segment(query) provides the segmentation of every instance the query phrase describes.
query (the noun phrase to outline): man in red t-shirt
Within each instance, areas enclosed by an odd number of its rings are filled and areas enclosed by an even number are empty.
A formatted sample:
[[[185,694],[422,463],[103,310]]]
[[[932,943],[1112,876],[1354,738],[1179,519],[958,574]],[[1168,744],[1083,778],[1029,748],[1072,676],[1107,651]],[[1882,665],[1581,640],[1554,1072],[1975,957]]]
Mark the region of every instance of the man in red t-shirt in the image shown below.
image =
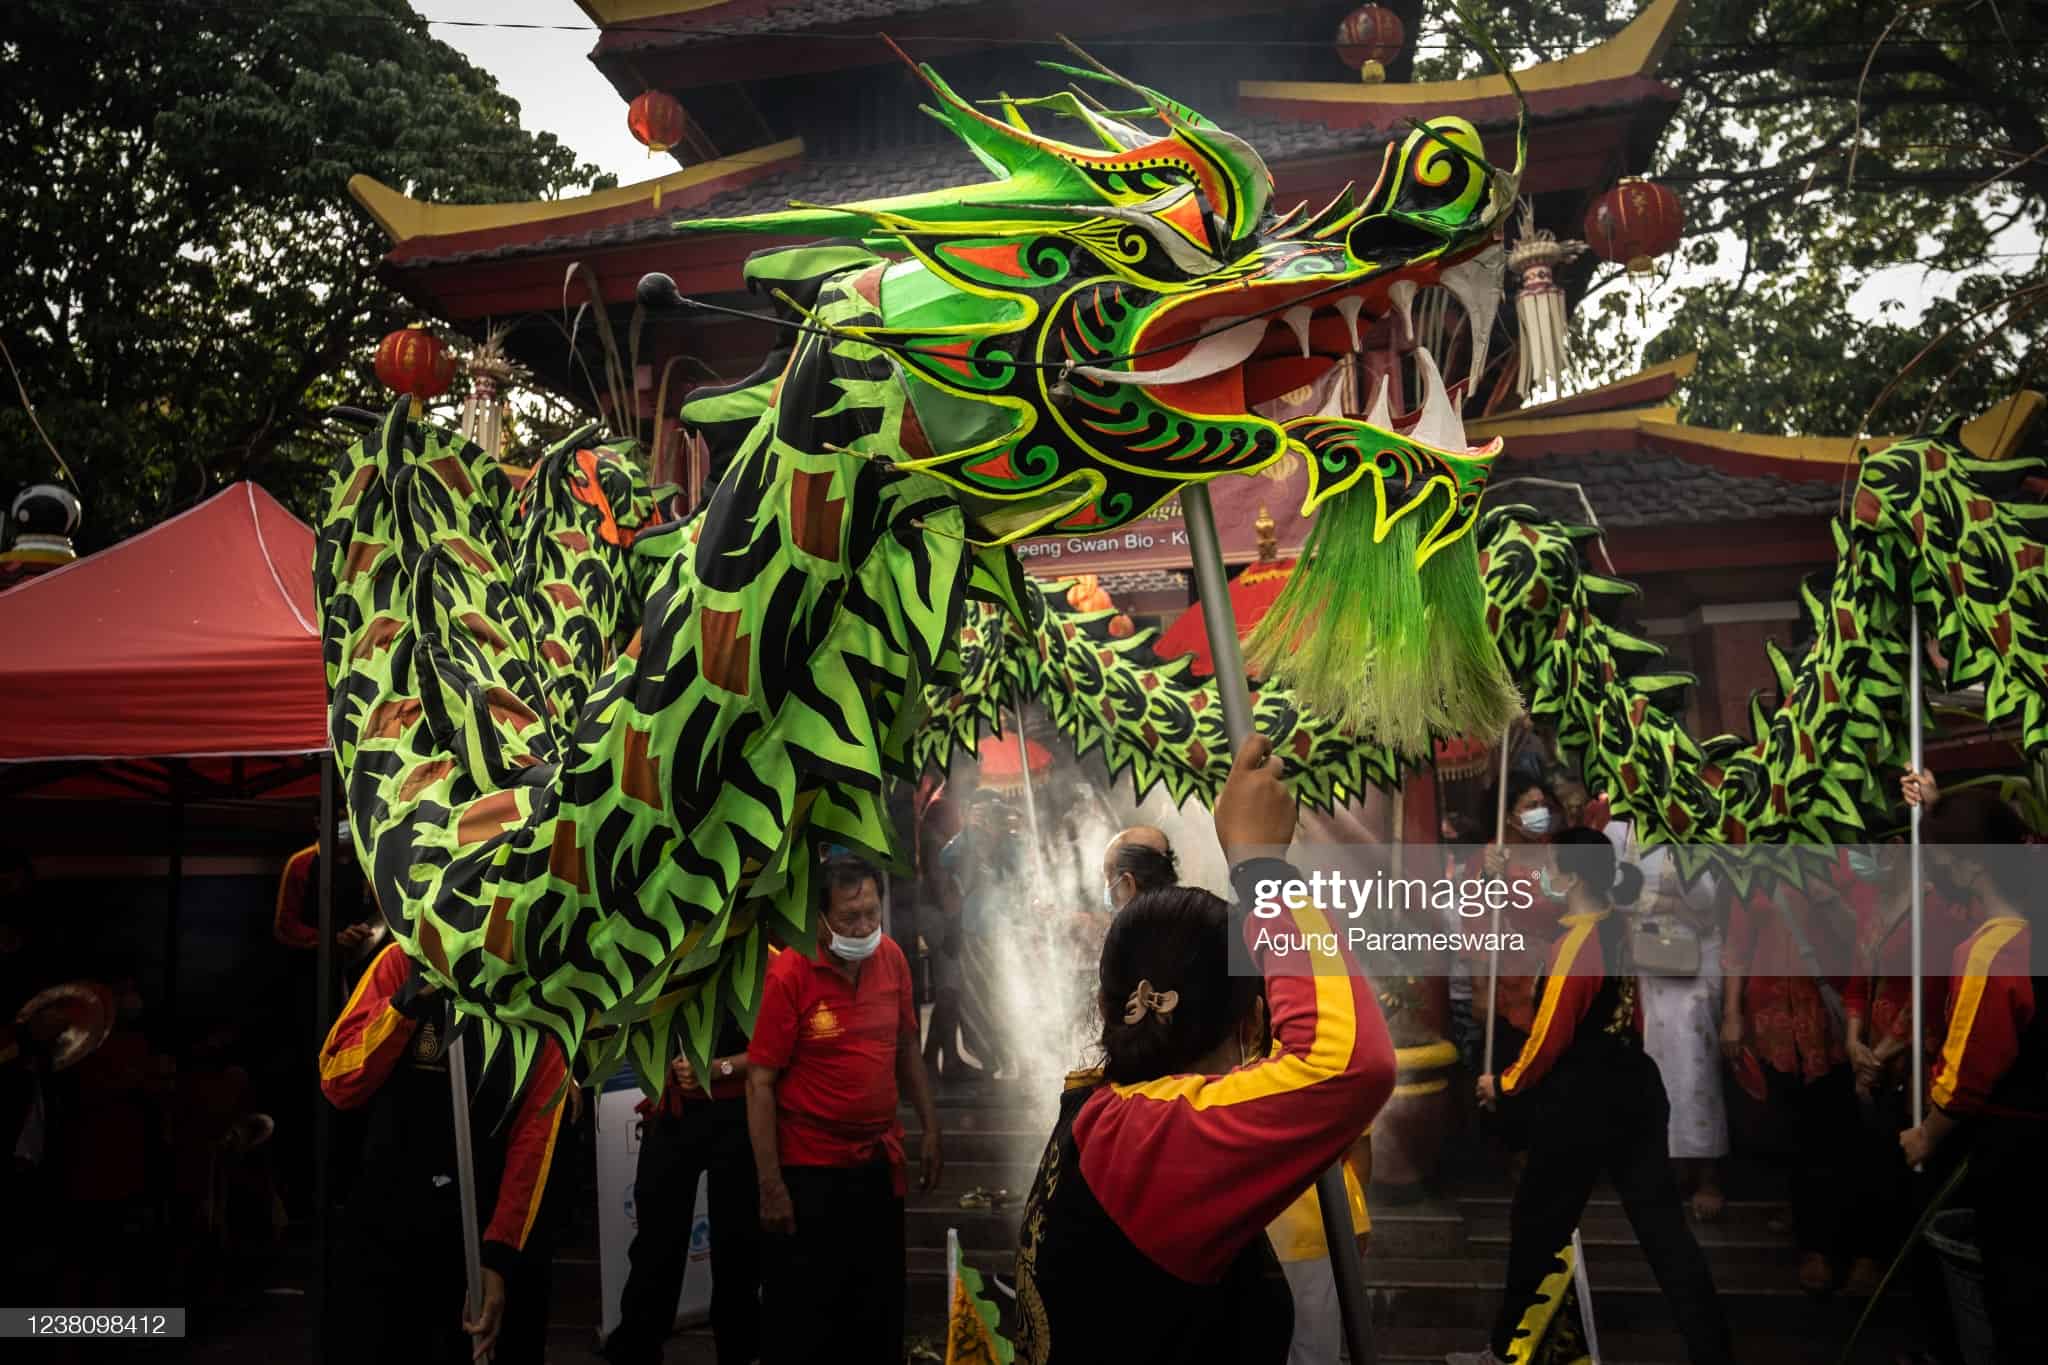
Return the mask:
[[[821,868],[824,926],[814,951],[784,950],[771,961],[748,1053],[747,1120],[758,1172],[763,1233],[764,1365],[806,1365],[813,1361],[897,1361],[903,1358],[906,1180],[898,1108],[899,1086],[908,1093],[923,1128],[920,1189],[936,1188],[941,1174],[939,1126],[922,1065],[909,968],[901,949],[882,932],[878,872],[851,857],[832,857]]]

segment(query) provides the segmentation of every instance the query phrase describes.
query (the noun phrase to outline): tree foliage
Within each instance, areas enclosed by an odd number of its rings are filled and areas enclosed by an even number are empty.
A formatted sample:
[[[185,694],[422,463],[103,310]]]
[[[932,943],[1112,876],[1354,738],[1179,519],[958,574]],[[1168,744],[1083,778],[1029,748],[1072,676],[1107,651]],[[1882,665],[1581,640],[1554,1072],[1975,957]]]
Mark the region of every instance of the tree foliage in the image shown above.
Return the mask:
[[[426,200],[481,202],[549,197],[595,178],[552,135],[521,130],[517,106],[398,0],[292,0],[235,6],[174,0],[9,0],[0,30],[0,239],[10,244],[10,270],[0,278],[0,332],[44,426],[77,479],[86,510],[85,549],[121,538],[241,478],[254,478],[303,512],[341,435],[318,416],[329,405],[378,392],[369,366],[377,339],[418,315],[374,273],[386,239],[347,196],[347,179],[360,171]],[[0,374],[0,493],[56,475],[55,462],[28,422],[12,377]]]
[[[1693,0],[1686,24],[1658,73],[1682,95],[1648,172],[1685,198],[1688,234],[1648,310],[1632,288],[1605,275],[1577,310],[1575,346],[1598,379],[1616,377],[1636,365],[1698,350],[1701,365],[1685,396],[1690,420],[1760,431],[1857,432],[1909,432],[1923,422],[1975,412],[2027,381],[2041,387],[2041,342],[2048,333],[2048,291],[2002,299],[2048,280],[2039,249],[2048,203],[2048,6],[2026,0],[1939,0],[1876,6],[1854,0]],[[1641,8],[1634,0],[1472,0],[1499,40],[1522,60],[1561,56],[1609,37]],[[1480,65],[1470,48],[1426,21],[1418,77],[1470,73]],[[1885,389],[1930,342],[1935,347],[1888,396]],[[1550,223],[1561,235],[1576,236],[1579,224]]]

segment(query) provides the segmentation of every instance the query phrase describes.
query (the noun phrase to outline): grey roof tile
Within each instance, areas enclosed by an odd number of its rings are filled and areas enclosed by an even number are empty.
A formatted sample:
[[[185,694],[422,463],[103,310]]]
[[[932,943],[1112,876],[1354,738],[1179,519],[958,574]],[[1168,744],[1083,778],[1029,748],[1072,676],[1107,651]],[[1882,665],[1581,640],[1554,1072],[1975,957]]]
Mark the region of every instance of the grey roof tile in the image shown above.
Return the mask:
[[[789,33],[866,21],[899,18],[952,8],[966,9],[980,4],[982,0],[799,0],[760,12],[722,17],[715,9],[701,12],[701,22],[685,22],[674,25],[619,25],[608,28],[604,45],[607,50],[621,51],[684,46],[777,33]]]

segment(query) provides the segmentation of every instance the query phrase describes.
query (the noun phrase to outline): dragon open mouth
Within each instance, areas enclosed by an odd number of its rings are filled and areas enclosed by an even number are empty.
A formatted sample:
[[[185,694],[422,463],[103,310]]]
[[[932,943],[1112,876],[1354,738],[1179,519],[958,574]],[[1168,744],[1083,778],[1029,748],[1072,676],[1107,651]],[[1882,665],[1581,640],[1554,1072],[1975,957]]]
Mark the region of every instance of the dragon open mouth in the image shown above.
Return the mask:
[[[1411,411],[1395,415],[1385,380],[1364,401],[1367,422],[1437,449],[1461,453],[1468,450],[1457,397],[1447,388],[1434,358],[1416,344],[1413,304],[1420,286],[1441,283],[1458,298],[1477,338],[1467,386],[1478,381],[1499,296],[1484,264],[1460,264],[1362,280],[1349,289],[1333,290],[1326,274],[1237,290],[1221,289],[1174,304],[1141,331],[1139,349],[1147,352],[1126,368],[1079,366],[1075,372],[1096,382],[1144,388],[1156,402],[1194,417],[1231,418],[1253,413],[1282,422],[1306,416],[1336,416],[1361,405],[1347,390],[1346,357],[1360,350],[1380,320],[1388,318],[1402,347],[1414,347],[1423,400]]]

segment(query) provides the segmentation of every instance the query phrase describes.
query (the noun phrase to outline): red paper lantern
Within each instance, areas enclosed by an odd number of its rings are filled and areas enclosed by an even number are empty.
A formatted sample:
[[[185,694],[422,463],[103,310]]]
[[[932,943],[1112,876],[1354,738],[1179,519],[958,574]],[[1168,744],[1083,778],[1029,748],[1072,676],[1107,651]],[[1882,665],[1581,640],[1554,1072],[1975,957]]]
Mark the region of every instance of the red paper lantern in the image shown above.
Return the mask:
[[[1108,625],[1108,633],[1111,638],[1121,639],[1130,637],[1135,632],[1135,625],[1131,618],[1124,614],[1120,613],[1112,617]]]
[[[654,153],[664,152],[684,141],[688,123],[687,116],[677,100],[665,92],[650,89],[631,100],[628,115],[628,125],[635,138]]]
[[[455,374],[455,358],[445,343],[421,324],[389,332],[381,341],[375,356],[375,373],[380,381],[394,391],[412,397],[412,414],[418,418],[424,401],[438,396],[449,389]]]
[[[1401,53],[1405,43],[1405,30],[1399,16],[1383,6],[1368,4],[1354,10],[1341,21],[1337,35],[1338,53],[1342,60],[1358,70],[1363,81],[1374,83],[1385,80],[1385,66]]]
[[[1595,254],[1612,263],[1625,263],[1631,274],[1645,274],[1653,270],[1653,258],[1670,252],[1677,244],[1683,232],[1683,209],[1677,194],[1667,187],[1642,179],[1624,179],[1598,198],[1589,209],[1584,224],[1585,239]]]

